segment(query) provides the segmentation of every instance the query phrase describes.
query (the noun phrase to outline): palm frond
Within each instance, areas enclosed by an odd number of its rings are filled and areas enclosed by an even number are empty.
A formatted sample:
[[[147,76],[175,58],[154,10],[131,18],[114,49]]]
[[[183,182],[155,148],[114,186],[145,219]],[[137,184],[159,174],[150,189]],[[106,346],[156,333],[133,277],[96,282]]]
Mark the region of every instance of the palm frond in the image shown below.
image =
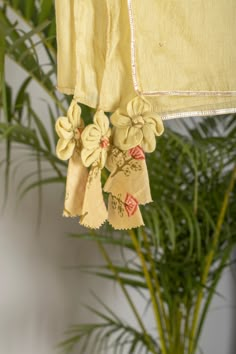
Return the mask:
[[[109,307],[94,294],[93,294],[98,303],[102,308],[102,310],[85,305],[92,314],[98,317],[99,322],[71,326],[71,327],[66,334],[68,338],[60,345],[64,350],[67,353],[71,352],[75,346],[82,353],[86,351],[97,353],[130,353],[134,354],[138,353],[145,353],[149,348],[150,340],[155,348],[155,354],[160,354],[160,349],[157,344],[157,340],[149,335],[148,338],[141,332],[137,331],[136,329],[120,319]]]

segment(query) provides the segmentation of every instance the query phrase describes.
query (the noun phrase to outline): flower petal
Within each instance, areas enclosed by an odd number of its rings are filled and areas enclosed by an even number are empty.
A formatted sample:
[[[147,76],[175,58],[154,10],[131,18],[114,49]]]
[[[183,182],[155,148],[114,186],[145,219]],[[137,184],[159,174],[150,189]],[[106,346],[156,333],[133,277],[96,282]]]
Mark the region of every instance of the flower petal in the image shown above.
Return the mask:
[[[130,117],[137,116],[137,115],[141,115],[145,112],[150,110],[151,108],[151,107],[150,103],[143,99],[138,96],[139,97],[136,97],[128,103],[127,108],[127,112]]]
[[[57,142],[56,153],[58,157],[58,158],[64,161],[70,159],[74,151],[75,147],[75,142],[76,141],[72,140],[59,139],[58,144]]]
[[[102,110],[100,110],[96,112],[94,116],[94,124],[98,126],[101,132],[101,135],[104,136],[108,133],[109,129],[109,120],[105,114]]]
[[[159,114],[158,114],[154,112],[149,112],[144,115],[145,125],[149,125],[150,127],[153,131],[156,136],[158,136],[162,135],[164,131],[164,127],[163,122]]]
[[[73,130],[75,130],[77,128],[81,127],[82,120],[81,119],[81,109],[80,107],[75,100],[72,100],[71,104],[68,110],[67,114],[69,122],[72,124]]]
[[[55,128],[58,135],[61,138],[69,140],[73,138],[73,128],[67,117],[59,117],[57,121],[56,120]]]
[[[90,124],[84,129],[81,135],[81,137],[84,148],[89,149],[95,149],[99,147],[100,142],[102,135],[101,137],[101,132],[97,125],[93,124]]]
[[[81,154],[81,158],[83,163],[85,167],[87,167],[91,166],[94,162],[99,161],[101,152],[101,150],[102,149],[98,148],[94,150],[88,149],[82,149]]]
[[[127,127],[132,125],[132,121],[131,121],[130,117],[120,114],[120,111],[118,110],[114,112],[111,117],[111,122],[114,126],[118,128],[122,128]]]
[[[142,147],[144,151],[149,153],[154,151],[156,146],[156,141],[155,134],[152,129],[151,126],[151,125],[146,124],[148,125],[144,125],[143,130],[143,140],[141,144]]]
[[[128,150],[140,144],[143,138],[143,134],[141,129],[139,128],[133,127],[129,127],[127,128],[120,128],[114,129],[114,134],[113,139],[115,147],[116,146],[122,150]]]

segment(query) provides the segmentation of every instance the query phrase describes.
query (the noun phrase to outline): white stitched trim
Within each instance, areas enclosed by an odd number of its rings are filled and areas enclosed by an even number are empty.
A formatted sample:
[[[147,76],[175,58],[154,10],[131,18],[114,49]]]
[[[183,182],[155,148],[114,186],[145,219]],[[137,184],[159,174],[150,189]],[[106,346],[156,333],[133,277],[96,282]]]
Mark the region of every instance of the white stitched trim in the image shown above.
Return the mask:
[[[131,0],[128,0],[129,19],[130,21],[131,39],[131,59],[132,75],[134,88],[136,92],[139,92],[137,77],[136,68],[136,57],[135,40],[134,21],[133,15],[132,4]]]
[[[146,92],[142,92],[142,94],[147,96],[158,95],[167,95],[182,96],[186,95],[191,96],[236,96],[236,91],[148,91]]]
[[[203,116],[210,116],[219,115],[236,113],[236,108],[227,108],[225,109],[218,109],[212,110],[198,111],[188,112],[172,113],[164,115],[161,115],[162,120],[168,120],[178,118],[192,117]]]

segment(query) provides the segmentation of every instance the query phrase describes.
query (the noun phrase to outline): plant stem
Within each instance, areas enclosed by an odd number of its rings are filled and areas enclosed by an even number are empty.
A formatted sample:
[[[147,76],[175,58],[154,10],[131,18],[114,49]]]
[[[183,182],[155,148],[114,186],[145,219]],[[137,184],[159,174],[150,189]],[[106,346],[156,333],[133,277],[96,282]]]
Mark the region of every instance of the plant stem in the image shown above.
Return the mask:
[[[129,304],[133,312],[142,331],[146,339],[146,340],[148,347],[153,354],[157,354],[156,350],[153,344],[142,320],[127,290],[119,276],[119,274],[116,269],[115,269],[111,260],[109,256],[104,247],[100,241],[97,241],[100,250],[109,267],[114,274]]]
[[[198,188],[199,184],[198,179],[198,172],[195,168],[195,174],[194,189],[194,205],[193,207],[194,215],[197,215],[198,207]]]
[[[221,232],[225,217],[229,202],[230,195],[232,192],[235,184],[236,178],[236,164],[231,175],[230,182],[226,190],[223,201],[222,206],[218,218],[214,234],[213,235],[212,247],[208,254],[206,259],[205,266],[201,280],[202,286],[198,294],[195,308],[193,316],[193,322],[191,331],[190,338],[189,354],[193,354],[195,352],[197,343],[194,339],[197,327],[199,315],[200,310],[203,297],[203,289],[206,285],[211,265],[214,258],[215,251],[218,244]]]
[[[184,334],[184,339],[183,337],[184,345],[184,351],[186,346],[187,349],[187,339],[189,343],[189,325],[190,309],[192,307],[190,307],[187,299],[185,302],[186,313],[185,317]]]
[[[162,314],[164,319],[167,332],[169,336],[169,341],[170,339],[170,327],[166,313],[163,300],[162,297],[161,289],[157,275],[155,268],[155,265],[153,259],[151,255],[151,251],[149,245],[147,235],[144,229],[143,228],[142,233],[144,241],[144,245],[147,251],[148,258],[151,265],[152,275],[155,282],[155,287],[158,295],[159,301],[160,306]]]
[[[167,350],[163,331],[162,324],[161,316],[157,300],[155,295],[155,291],[153,286],[151,277],[145,261],[145,259],[134,231],[133,230],[129,230],[129,232],[138,256],[139,256],[143,269],[143,270],[147,285],[149,289],[150,294],[153,307],[156,324],[157,328],[160,338],[160,344],[162,352],[162,354],[167,354]]]

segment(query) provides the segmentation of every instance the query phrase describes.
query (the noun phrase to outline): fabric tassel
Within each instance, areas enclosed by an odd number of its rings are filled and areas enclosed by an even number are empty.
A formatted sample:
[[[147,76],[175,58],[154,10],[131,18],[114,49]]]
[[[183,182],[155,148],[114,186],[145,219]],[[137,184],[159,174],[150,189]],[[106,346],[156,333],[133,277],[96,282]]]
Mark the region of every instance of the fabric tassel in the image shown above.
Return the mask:
[[[145,159],[145,155],[141,147],[138,146],[127,151],[122,151],[115,147],[114,146],[108,156],[107,167],[111,172],[104,187],[104,191],[110,193],[114,196],[120,195],[124,196],[128,193],[135,197],[141,205],[152,202],[152,199],[150,189],[148,173]]]
[[[106,221],[108,217],[108,213],[104,202],[102,190],[101,179],[101,169],[96,166],[92,166],[89,173],[87,183],[85,188],[84,203],[83,201],[82,215],[80,219],[80,224],[86,227],[90,228],[97,229]]]
[[[85,191],[88,177],[88,170],[83,164],[80,155],[75,151],[69,161],[67,177],[66,186],[65,200],[64,207],[63,216],[68,217],[72,217],[81,216],[83,207]]]

